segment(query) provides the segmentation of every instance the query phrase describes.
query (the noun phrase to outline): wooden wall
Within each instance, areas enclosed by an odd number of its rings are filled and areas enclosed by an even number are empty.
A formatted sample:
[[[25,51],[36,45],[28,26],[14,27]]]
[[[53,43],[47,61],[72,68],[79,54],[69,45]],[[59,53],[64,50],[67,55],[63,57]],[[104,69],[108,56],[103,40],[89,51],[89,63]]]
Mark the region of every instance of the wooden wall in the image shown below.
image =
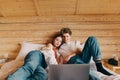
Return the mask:
[[[78,16],[67,16],[41,17],[24,17],[20,18],[14,17],[4,18],[0,18],[0,56],[3,57],[1,56],[5,53],[9,54],[10,59],[11,58],[15,58],[18,54],[20,49],[20,47],[19,43],[27,41],[28,42],[42,43],[46,43],[51,37],[54,33],[59,31],[62,27],[68,27],[72,29],[73,33],[72,37],[73,37],[74,41],[76,39],[82,41],[80,42],[85,42],[86,38],[90,36],[96,36],[98,39],[100,43],[102,54],[104,59],[110,58],[114,53],[118,55],[120,59],[120,16],[118,15],[81,15]]]
[[[100,42],[102,54],[103,54],[103,58],[110,58],[114,53],[118,55],[120,58],[120,4],[119,6],[120,0],[0,0],[0,51],[0,56],[1,58],[3,54],[8,53],[10,58],[15,58],[18,54],[20,47],[19,43],[25,41],[32,41],[38,43],[44,43],[48,41],[54,33],[58,31],[63,27],[70,27],[73,32],[73,36],[72,34],[73,39],[77,39],[83,42],[87,39],[88,36],[96,36]]]

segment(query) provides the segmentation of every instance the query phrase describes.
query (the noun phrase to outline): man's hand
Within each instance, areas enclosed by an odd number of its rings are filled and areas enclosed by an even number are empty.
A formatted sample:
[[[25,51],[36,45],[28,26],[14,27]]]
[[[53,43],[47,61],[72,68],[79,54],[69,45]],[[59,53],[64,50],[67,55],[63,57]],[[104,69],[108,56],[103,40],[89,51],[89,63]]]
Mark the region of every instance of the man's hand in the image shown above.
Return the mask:
[[[83,51],[82,50],[81,48],[77,48],[76,52],[74,53],[79,54]]]
[[[63,62],[64,64],[68,62],[70,59],[72,57],[76,55],[76,53],[74,53],[70,55],[65,58]]]

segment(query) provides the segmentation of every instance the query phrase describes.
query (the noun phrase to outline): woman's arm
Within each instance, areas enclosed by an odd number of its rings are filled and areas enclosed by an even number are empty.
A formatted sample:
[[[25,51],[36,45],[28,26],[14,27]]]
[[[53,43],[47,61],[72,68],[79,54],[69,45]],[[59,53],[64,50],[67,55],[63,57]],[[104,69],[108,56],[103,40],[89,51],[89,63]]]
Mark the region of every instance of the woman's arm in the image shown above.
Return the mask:
[[[52,49],[53,47],[51,43],[48,44],[40,49],[41,50],[48,49]]]

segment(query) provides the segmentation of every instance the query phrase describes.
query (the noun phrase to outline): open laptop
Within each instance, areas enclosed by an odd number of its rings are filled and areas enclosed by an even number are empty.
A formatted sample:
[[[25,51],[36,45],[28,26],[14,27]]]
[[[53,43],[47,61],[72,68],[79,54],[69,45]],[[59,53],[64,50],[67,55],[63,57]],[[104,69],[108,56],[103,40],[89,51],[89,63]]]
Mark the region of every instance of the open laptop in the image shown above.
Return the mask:
[[[49,71],[48,80],[89,80],[89,64],[61,64],[57,65],[49,65]]]

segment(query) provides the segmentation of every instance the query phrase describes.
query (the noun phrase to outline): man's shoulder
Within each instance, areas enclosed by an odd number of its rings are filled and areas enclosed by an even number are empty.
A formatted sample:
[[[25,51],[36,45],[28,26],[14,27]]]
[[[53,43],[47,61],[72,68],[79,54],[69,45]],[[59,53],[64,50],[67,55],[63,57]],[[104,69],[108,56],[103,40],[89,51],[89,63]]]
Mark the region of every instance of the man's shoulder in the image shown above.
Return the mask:
[[[60,46],[63,47],[70,47],[74,46],[79,43],[81,42],[77,40],[72,40],[74,41],[70,41],[69,43],[64,43]]]
[[[73,40],[71,41],[67,43],[65,43],[61,44],[64,46],[65,45],[69,45],[79,43],[81,42],[78,40]]]
[[[73,44],[77,44],[81,42],[78,40],[74,40],[70,42]]]

